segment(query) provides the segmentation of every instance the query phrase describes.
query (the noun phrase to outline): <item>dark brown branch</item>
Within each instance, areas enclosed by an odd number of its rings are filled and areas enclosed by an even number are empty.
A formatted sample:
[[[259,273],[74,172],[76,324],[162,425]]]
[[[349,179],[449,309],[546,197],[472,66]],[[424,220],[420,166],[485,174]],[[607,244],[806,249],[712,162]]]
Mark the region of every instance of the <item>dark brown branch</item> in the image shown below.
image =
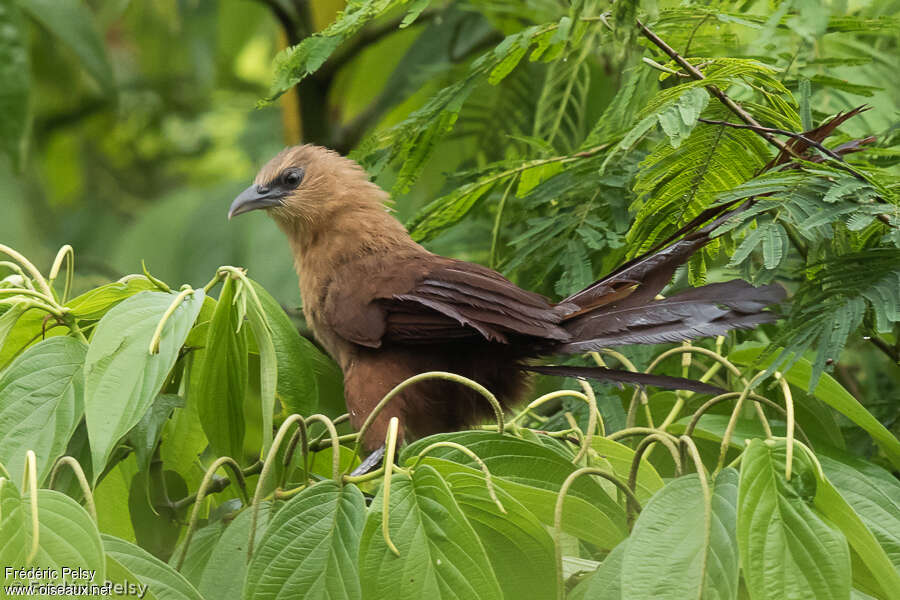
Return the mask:
[[[895,348],[890,345],[878,336],[872,336],[868,338],[874,345],[886,355],[896,364],[900,364],[900,352]]]
[[[698,121],[708,124],[715,125],[719,125],[741,129],[747,129],[758,132],[765,132],[773,134],[787,136],[801,141],[819,150],[831,158],[843,164],[838,167],[843,170],[847,171],[859,179],[865,181],[864,176],[845,163],[845,159],[841,155],[826,147],[819,142],[800,134],[783,129],[728,122],[726,121],[698,118]]]
[[[760,126],[756,126],[747,124],[733,123],[725,121],[698,118],[698,121],[708,124],[725,126],[735,128],[766,132],[774,134],[787,136],[796,139],[798,139],[816,148],[835,160],[842,161],[844,160],[842,156],[824,146],[824,145],[801,134],[782,129]]]
[[[716,86],[710,85],[705,88],[746,124],[755,127],[754,131],[779,150],[785,154],[799,158],[792,148],[767,132],[764,127],[757,122],[752,115],[735,102]],[[676,51],[638,20],[637,24],[643,35],[684,69],[694,80],[704,80],[705,76],[693,65],[684,58]]]
[[[204,494],[206,496],[223,491],[231,482],[230,477],[215,477]],[[194,503],[197,498],[197,492],[184,498],[170,503],[169,508],[177,511]],[[263,463],[258,461],[240,472],[246,477],[261,473]]]
[[[278,0],[260,0],[260,2],[269,8],[285,32],[289,45],[295,45],[300,41],[295,20],[285,9]]]

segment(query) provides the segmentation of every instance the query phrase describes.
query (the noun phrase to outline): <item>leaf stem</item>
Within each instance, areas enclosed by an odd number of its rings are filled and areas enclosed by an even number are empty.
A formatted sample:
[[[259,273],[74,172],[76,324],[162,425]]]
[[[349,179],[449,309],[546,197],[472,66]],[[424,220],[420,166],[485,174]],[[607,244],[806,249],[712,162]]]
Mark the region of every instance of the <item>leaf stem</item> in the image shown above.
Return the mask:
[[[176,570],[180,571],[184,563],[198,520],[201,503],[206,494],[207,490],[211,485],[213,476],[218,469],[223,466],[229,467],[237,480],[245,503],[249,500],[247,492],[246,485],[240,466],[233,458],[227,456],[218,458],[206,471],[198,489],[196,501],[193,507],[186,534],[182,546],[182,550],[179,558],[176,564]]]
[[[153,355],[158,353],[163,329],[165,324],[175,311],[188,296],[195,292],[189,286],[178,294],[164,313],[161,318],[155,330],[150,342],[149,349],[149,354]]]
[[[502,434],[504,430],[504,422],[502,408],[493,393],[476,381],[454,373],[442,371],[431,371],[412,376],[398,384],[384,396],[369,414],[359,430],[354,450],[354,456],[358,456],[359,450],[364,436],[378,415],[388,403],[407,387],[422,381],[432,379],[443,379],[461,384],[477,392],[490,403],[494,411],[499,433]]]
[[[247,559],[248,563],[252,556],[255,539],[255,533],[260,502],[263,496],[265,483],[275,461],[279,449],[291,426],[296,423],[301,427],[305,427],[304,416],[293,414],[286,418],[277,431],[261,469],[251,504],[251,520],[247,552]]]
[[[66,244],[60,248],[52,265],[48,280],[48,284],[51,290],[64,260],[66,261],[66,276],[64,288],[60,303],[64,304],[67,302],[68,296],[71,290],[74,272],[74,251],[71,245]]]
[[[23,477],[23,488],[27,487],[29,492],[31,512],[32,538],[32,544],[25,561],[26,565],[31,564],[37,555],[39,548],[39,537],[40,529],[38,503],[38,489],[36,459],[34,451],[29,449],[26,453]]]
[[[584,475],[597,475],[610,481],[625,493],[630,502],[634,502],[640,511],[640,505],[637,499],[628,487],[623,484],[615,475],[596,467],[582,467],[572,472],[564,481],[558,494],[554,510],[554,526],[552,532],[556,556],[557,586],[557,600],[565,599],[565,587],[562,575],[562,552],[561,541],[564,501],[575,480]]]
[[[332,472],[333,478],[337,483],[341,484],[340,451],[340,443],[336,428],[332,420],[323,414],[314,414],[306,419],[306,425],[313,421],[318,421],[324,424],[331,437],[332,455]]]
[[[306,483],[309,478],[309,467],[308,463],[309,449],[308,431],[304,420],[298,420],[298,429],[291,438],[284,455],[283,464],[285,468],[280,485],[284,485],[288,474],[288,470],[293,460],[293,456],[299,441],[301,443],[302,469],[302,480]]]
[[[413,464],[409,467],[411,471],[414,471],[426,454],[434,449],[442,447],[447,447],[455,449],[465,454],[479,465],[485,476],[486,486],[490,497],[497,506],[501,513],[506,514],[507,512],[497,496],[491,475],[486,464],[481,458],[470,449],[458,443],[450,441],[440,441],[429,445],[418,454]]]
[[[392,472],[397,442],[399,423],[398,417],[391,417],[389,422],[386,440],[386,450],[384,462],[383,502],[382,511],[382,530],[385,543],[395,556],[399,557],[400,553],[390,538],[389,523],[390,487],[391,486]]]
[[[48,487],[52,489],[54,482],[59,471],[62,466],[66,465],[70,467],[74,473],[84,496],[85,502],[85,506],[95,523],[99,523],[95,503],[90,485],[84,472],[79,462],[71,456],[64,456],[58,459],[51,472],[49,480]]]
[[[21,254],[10,247],[0,243],[0,252],[9,256],[27,270],[32,280],[36,282],[46,297],[52,299],[53,295],[52,291],[46,280],[37,268],[26,258]]]

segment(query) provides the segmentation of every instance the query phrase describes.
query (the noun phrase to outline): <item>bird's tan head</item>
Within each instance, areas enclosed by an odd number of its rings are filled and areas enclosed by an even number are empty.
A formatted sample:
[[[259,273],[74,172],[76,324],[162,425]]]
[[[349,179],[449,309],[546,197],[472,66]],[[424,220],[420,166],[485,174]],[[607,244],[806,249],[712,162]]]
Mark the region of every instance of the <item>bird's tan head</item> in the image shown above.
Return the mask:
[[[354,161],[326,148],[308,144],[285,148],[262,167],[252,184],[233,201],[228,212],[228,218],[254,210],[265,209],[280,225],[313,225],[344,209],[358,209],[370,206],[384,210],[383,202],[388,196],[378,186],[370,182],[364,169]]]

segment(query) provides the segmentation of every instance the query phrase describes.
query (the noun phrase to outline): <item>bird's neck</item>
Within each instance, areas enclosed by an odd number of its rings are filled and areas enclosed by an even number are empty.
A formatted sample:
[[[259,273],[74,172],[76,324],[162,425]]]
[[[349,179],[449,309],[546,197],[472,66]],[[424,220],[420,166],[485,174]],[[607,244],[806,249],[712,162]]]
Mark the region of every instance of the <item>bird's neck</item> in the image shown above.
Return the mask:
[[[407,255],[427,252],[411,239],[405,228],[380,203],[370,206],[354,206],[350,209],[333,211],[327,217],[313,223],[298,220],[282,226],[288,237],[305,302],[309,301],[309,292],[318,289],[343,266],[364,257],[379,253],[389,258],[393,253]]]

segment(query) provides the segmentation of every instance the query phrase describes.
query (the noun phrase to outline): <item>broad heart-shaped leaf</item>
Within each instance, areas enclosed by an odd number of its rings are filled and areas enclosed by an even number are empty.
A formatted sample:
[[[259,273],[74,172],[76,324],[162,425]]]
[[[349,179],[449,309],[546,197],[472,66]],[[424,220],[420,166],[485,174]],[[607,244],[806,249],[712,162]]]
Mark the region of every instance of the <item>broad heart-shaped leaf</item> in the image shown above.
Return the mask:
[[[385,598],[444,600],[500,600],[503,596],[480,540],[453,497],[441,475],[428,465],[418,465],[411,478],[404,474],[393,474],[389,502],[389,533],[400,555],[395,555],[387,545],[383,536],[382,517],[384,508],[383,487],[370,508],[361,537],[359,559],[363,598],[367,600],[381,600]]]
[[[814,468],[805,452],[795,453],[791,481],[785,479],[785,442],[754,439],[750,441],[742,459],[738,498],[738,542],[743,575],[751,600],[789,598],[819,600],[844,600],[850,597],[850,557],[847,541],[841,532],[817,514],[810,506],[816,492],[816,477]]]
[[[196,290],[182,301],[167,320],[163,328],[158,352],[150,355],[149,346],[160,319],[175,299],[177,294],[146,291],[138,293],[110,309],[98,323],[87,353],[85,364],[85,414],[91,446],[94,481],[102,471],[108,457],[118,440],[136,424],[150,407],[177,359],[182,345],[202,306],[204,298],[204,290]]]
[[[146,586],[153,595],[161,600],[204,600],[198,591],[176,570],[139,547],[116,537],[105,534],[101,536],[110,572],[125,576],[132,585]]]
[[[203,597],[221,600],[240,600],[248,567],[247,560],[247,547],[252,516],[252,510],[244,510],[228,524],[210,552],[197,587]],[[257,516],[255,540],[259,540],[268,525],[271,506],[271,502],[265,502],[260,505]]]
[[[0,561],[2,567],[24,568],[32,566],[57,570],[57,577],[39,578],[45,583],[61,584],[63,579],[71,583],[74,577],[62,573],[62,568],[81,568],[95,571],[92,579],[77,579],[79,583],[103,583],[105,579],[105,565],[100,535],[95,524],[84,508],[69,497],[57,491],[42,489],[38,491],[39,539],[38,551],[32,563],[25,562],[33,544],[31,497],[27,494],[21,497],[11,482],[5,481],[0,486]],[[24,578],[15,576],[3,579],[5,584],[22,583]]]
[[[627,538],[614,548],[599,567],[578,584],[567,597],[567,600],[620,600],[622,596],[622,562],[629,542]]]
[[[870,413],[845,389],[832,376],[822,373],[815,388],[811,393],[817,398],[840,412],[871,435],[875,442],[887,456],[895,468],[900,468],[900,441]],[[785,377],[789,383],[803,389],[808,388],[812,370],[811,362],[800,357],[785,373]],[[743,366],[756,365],[766,348],[764,344],[746,344],[729,354],[729,360]],[[762,360],[759,366],[766,367],[774,361],[775,353]]]
[[[0,461],[21,486],[26,450],[34,450],[37,460],[38,481],[43,481],[53,464],[65,451],[67,444],[83,414],[84,402],[83,368],[87,347],[80,341],[67,337],[55,337],[43,341],[29,348],[0,374]]]
[[[24,154],[26,134],[29,127],[29,107],[30,75],[27,31],[21,11],[15,2],[4,2],[0,7],[0,80],[2,84],[0,88],[0,153],[8,156],[14,166],[19,167]]]
[[[699,477],[695,473],[673,480],[650,499],[638,517],[622,558],[622,600],[655,599],[735,599],[738,592],[738,559],[736,533],[736,513],[738,474],[734,469],[725,469],[710,486],[711,496],[707,505]]]
[[[553,526],[555,505],[560,486],[577,467],[560,454],[546,446],[511,436],[482,431],[468,431],[430,436],[407,446],[401,454],[401,462],[411,462],[415,456],[431,443],[449,440],[465,445],[484,461],[498,486],[513,496],[546,525]],[[612,548],[627,535],[625,512],[604,490],[598,482],[583,476],[573,483],[564,502],[563,530],[602,548]],[[445,475],[466,468],[471,472],[480,472],[479,466],[466,455],[454,449],[441,447],[430,452],[424,460]]]
[[[341,486],[330,480],[316,483],[293,498],[277,512],[255,552],[247,571],[244,593],[245,600],[302,598],[309,600],[358,599],[362,597],[356,562],[366,511],[363,495],[356,486],[349,484]]]
[[[195,373],[192,377],[190,392],[194,397],[203,429],[214,453],[219,456],[230,456],[240,460],[243,455],[243,443],[245,431],[243,406],[247,393],[248,363],[246,329],[240,328],[238,308],[235,302],[236,282],[230,277],[226,277],[208,331],[206,344]]]
[[[277,365],[277,394],[287,413],[294,413],[308,416],[317,411],[318,403],[318,386],[312,362],[317,358],[325,358],[310,342],[301,336],[294,325],[276,300],[258,283],[250,281],[258,297],[263,308],[266,320],[270,329]]]
[[[877,466],[857,458],[841,454],[840,459],[818,456],[827,479],[818,481],[815,505],[820,511],[840,528],[854,551],[881,590],[881,598],[889,598],[893,592],[900,589],[900,484],[894,476]],[[862,574],[854,562],[854,582]]]
[[[19,4],[35,19],[66,44],[80,60],[85,69],[97,82],[106,94],[113,94],[115,90],[113,72],[107,56],[102,36],[86,3],[79,0],[19,0]]]
[[[502,513],[489,494],[484,476],[468,473],[455,473],[447,477],[447,483],[459,506],[481,540],[506,600],[517,600],[523,598],[553,598],[556,593],[556,561],[553,541],[546,529],[534,515],[502,489],[496,488],[496,493],[506,512]]]

